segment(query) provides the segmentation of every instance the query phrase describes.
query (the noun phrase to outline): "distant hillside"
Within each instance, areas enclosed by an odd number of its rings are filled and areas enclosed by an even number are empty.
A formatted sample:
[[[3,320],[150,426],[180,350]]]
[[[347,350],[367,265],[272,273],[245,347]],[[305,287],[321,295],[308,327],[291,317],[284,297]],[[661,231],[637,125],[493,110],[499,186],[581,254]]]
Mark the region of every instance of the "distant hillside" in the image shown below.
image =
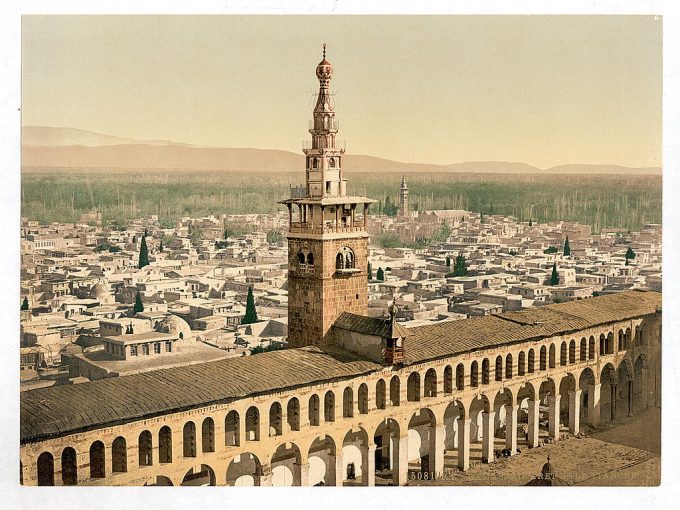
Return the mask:
[[[560,165],[544,170],[543,173],[562,174],[638,174],[660,175],[663,171],[658,167],[652,167],[632,168],[616,165],[600,165],[578,164],[572,164],[568,165]]]
[[[76,129],[33,126],[25,126],[22,131],[22,167],[63,168],[173,169],[184,170],[222,170],[238,172],[296,172],[304,168],[304,155],[281,150],[244,148],[203,147],[165,141],[139,141]],[[553,174],[661,174],[661,168],[631,168],[613,165],[563,165],[544,170],[519,162],[488,161],[484,162],[468,162],[443,165],[398,162],[371,156],[350,154],[345,157],[344,168],[351,173],[403,173],[424,172],[525,174],[530,173]]]
[[[166,145],[188,145],[169,141],[157,140],[142,141],[114,136],[80,129],[56,127],[32,126],[24,126],[22,129],[22,146],[43,146],[48,147],[78,145],[95,147],[102,146],[129,144]]]

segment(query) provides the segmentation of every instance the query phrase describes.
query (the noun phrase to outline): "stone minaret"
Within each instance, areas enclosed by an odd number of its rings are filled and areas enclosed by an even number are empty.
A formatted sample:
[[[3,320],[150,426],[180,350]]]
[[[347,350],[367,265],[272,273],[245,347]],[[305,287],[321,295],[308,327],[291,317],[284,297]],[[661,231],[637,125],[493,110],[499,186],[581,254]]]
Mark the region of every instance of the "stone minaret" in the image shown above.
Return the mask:
[[[367,251],[368,243],[367,222],[368,206],[375,201],[365,197],[347,195],[347,181],[343,174],[343,159],[345,150],[335,143],[338,126],[329,87],[334,68],[327,60],[324,44],[323,59],[317,66],[316,73],[320,86],[318,97],[309,128],[311,142],[304,143],[303,151],[306,156],[306,185],[291,188],[291,197],[280,202],[288,207],[290,227],[287,235],[289,248],[288,295],[288,341],[291,348],[322,343],[337,317],[344,311],[367,316],[368,300],[367,277]]]
[[[406,217],[409,215],[408,198],[409,192],[409,188],[408,188],[405,180],[405,176],[402,176],[400,191],[399,214],[400,217]]]

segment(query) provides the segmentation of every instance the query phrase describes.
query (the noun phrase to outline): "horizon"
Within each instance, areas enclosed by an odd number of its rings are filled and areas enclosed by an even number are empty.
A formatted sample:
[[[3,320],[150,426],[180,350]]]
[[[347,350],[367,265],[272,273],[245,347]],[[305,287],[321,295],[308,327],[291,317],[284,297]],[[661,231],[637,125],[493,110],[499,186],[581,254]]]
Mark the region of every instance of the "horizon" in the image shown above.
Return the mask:
[[[45,126],[25,125],[21,127],[23,137],[23,129],[30,128],[84,131],[86,133],[121,139],[121,144],[110,143],[105,145],[79,144],[56,144],[52,145],[24,144],[22,139],[21,145],[27,147],[85,147],[90,148],[110,146],[138,145],[151,146],[158,144],[157,146],[165,146],[186,147],[200,149],[254,150],[284,152],[302,157],[302,151],[295,152],[287,149],[256,147],[234,147],[198,145],[176,140],[137,140],[124,135],[96,132],[74,127],[60,126]],[[420,161],[401,161],[385,158],[371,154],[361,154],[349,153],[348,156],[375,158],[402,164],[427,165],[450,167],[457,165],[489,163],[501,163],[525,165],[546,172],[555,168],[571,166],[618,167],[630,170],[651,169],[663,169],[661,165],[657,166],[632,167],[610,163],[599,163],[577,162],[561,163],[548,167],[538,167],[522,161],[489,160],[463,161],[456,161],[442,164]],[[619,175],[656,175],[654,174],[624,174]],[[223,169],[227,171],[240,171],[231,169]],[[575,175],[589,175],[576,173]],[[402,171],[394,171],[398,174]],[[503,172],[491,172],[502,174]],[[425,173],[416,171],[415,173]]]
[[[22,126],[61,126],[136,140],[167,141],[207,147],[244,148],[285,151],[299,154],[300,141],[309,137],[305,128],[311,116],[310,96],[319,88],[313,71],[321,56],[321,42],[328,42],[328,57],[335,69],[330,89],[337,94],[336,107],[340,121],[340,138],[348,138],[352,153],[401,162],[440,165],[484,161],[521,162],[540,169],[572,164],[613,165],[631,168],[661,168],[661,105],[662,69],[661,22],[648,16],[177,16],[28,16],[22,18]],[[585,163],[574,163],[574,153]]]

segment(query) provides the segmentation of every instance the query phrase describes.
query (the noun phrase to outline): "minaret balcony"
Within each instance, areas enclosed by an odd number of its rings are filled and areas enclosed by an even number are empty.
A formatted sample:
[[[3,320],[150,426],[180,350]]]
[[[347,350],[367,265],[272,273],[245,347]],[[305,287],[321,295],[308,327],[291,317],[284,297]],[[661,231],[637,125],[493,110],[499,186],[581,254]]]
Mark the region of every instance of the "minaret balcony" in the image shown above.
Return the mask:
[[[335,147],[321,147],[317,146],[310,140],[302,140],[302,151],[311,150],[322,150],[337,151],[344,152],[346,149],[346,140],[335,140]]]
[[[296,233],[320,234],[337,233],[347,233],[364,232],[365,228],[361,225],[347,226],[340,226],[328,225],[322,226],[317,224],[313,224],[301,222],[291,222],[289,228],[289,233]]]

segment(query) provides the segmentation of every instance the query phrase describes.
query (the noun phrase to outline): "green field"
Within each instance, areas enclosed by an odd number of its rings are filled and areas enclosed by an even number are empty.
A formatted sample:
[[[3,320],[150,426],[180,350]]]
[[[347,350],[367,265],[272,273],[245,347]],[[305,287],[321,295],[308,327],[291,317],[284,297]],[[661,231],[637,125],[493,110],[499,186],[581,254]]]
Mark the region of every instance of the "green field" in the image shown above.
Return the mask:
[[[101,211],[104,221],[118,221],[153,214],[170,223],[180,217],[228,213],[265,213],[284,209],[275,203],[288,195],[289,185],[301,184],[303,172],[275,174],[269,173],[256,174],[213,172],[85,170],[56,170],[24,169],[22,176],[22,216],[44,222],[76,222],[81,213],[96,208]],[[662,218],[662,180],[660,176],[558,175],[542,175],[414,173],[405,175],[409,186],[412,209],[462,209],[489,214],[511,215],[521,220],[547,221],[564,220],[590,224],[596,233],[603,228],[615,227],[636,230],[646,223],[660,223]],[[401,174],[375,175],[358,173],[347,176],[350,180],[350,192],[355,188],[383,203],[388,195],[397,202]]]

